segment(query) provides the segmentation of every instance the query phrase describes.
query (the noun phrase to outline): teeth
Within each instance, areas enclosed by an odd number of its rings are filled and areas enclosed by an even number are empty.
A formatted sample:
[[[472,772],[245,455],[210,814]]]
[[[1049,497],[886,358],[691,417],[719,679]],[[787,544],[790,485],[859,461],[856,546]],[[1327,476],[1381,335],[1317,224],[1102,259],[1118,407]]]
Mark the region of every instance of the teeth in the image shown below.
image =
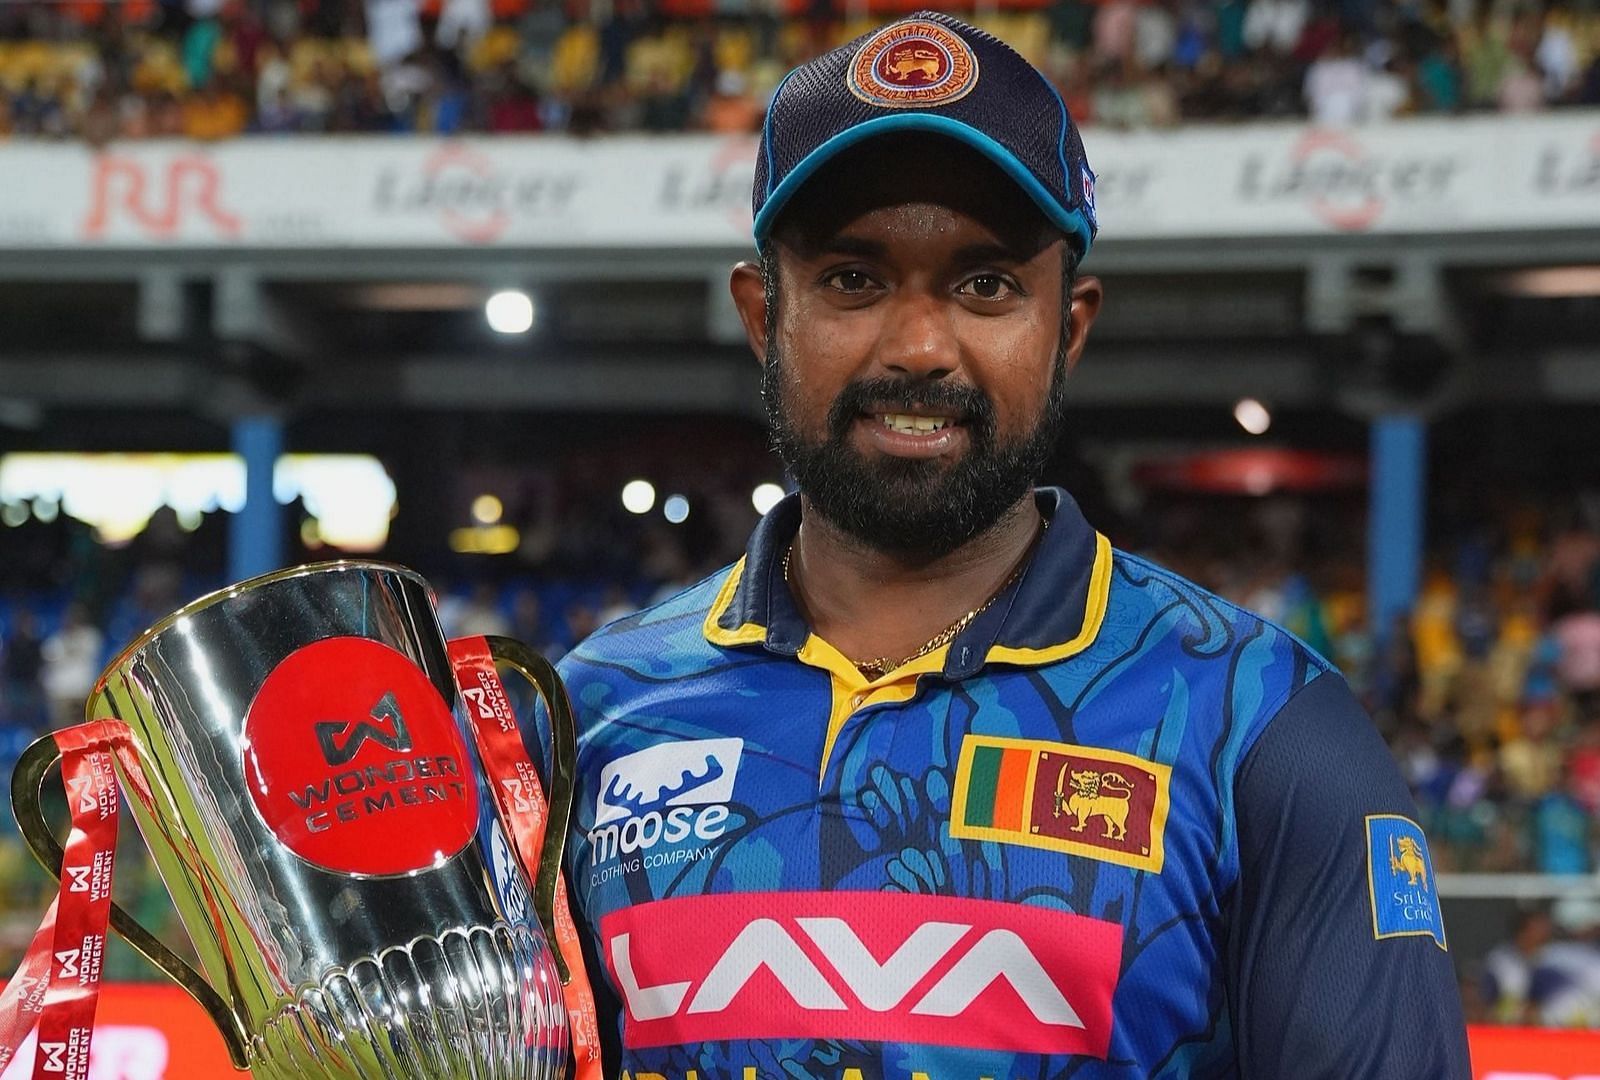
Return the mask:
[[[949,418],[939,417],[916,416],[905,414],[881,414],[879,418],[881,423],[897,433],[914,434],[926,434],[938,431],[950,423]]]

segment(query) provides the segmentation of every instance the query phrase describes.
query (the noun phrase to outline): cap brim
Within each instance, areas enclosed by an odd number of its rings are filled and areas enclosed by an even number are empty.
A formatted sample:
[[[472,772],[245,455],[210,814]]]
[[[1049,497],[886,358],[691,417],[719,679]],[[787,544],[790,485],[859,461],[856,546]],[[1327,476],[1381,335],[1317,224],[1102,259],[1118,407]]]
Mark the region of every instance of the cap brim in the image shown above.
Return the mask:
[[[942,135],[957,140],[984,155],[1025,192],[1051,223],[1071,237],[1081,259],[1093,244],[1093,231],[1081,209],[1067,210],[1009,149],[983,132],[961,121],[931,113],[907,112],[879,117],[856,124],[821,144],[792,168],[766,199],[754,223],[754,235],[758,244],[764,242],[784,207],[817,170],[840,153],[871,138],[896,132],[921,131]]]

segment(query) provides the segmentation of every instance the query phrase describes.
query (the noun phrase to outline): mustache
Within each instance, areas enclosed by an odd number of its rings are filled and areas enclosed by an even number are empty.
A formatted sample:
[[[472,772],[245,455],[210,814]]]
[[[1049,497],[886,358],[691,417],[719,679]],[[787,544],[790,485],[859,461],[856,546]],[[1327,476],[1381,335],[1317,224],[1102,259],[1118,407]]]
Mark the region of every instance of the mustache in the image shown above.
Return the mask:
[[[980,440],[992,438],[996,424],[994,406],[986,394],[972,386],[947,382],[918,379],[881,377],[852,382],[841,391],[829,409],[827,421],[830,438],[843,442],[856,418],[870,411],[892,411],[918,408],[950,412],[971,428],[975,437]]]

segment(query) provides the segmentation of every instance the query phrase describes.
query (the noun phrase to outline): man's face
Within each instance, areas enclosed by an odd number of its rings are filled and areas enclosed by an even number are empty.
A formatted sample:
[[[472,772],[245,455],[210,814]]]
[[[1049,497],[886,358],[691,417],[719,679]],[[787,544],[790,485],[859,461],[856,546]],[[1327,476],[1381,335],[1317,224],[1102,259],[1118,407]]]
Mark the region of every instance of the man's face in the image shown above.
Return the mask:
[[[1027,493],[1054,448],[1062,426],[1066,375],[1082,346],[1082,329],[1069,334],[1064,306],[1065,243],[1019,190],[986,160],[948,140],[914,136],[880,139],[840,158],[814,177],[784,216],[776,236],[778,310],[763,312],[766,333],[763,390],[774,443],[813,509],[872,548],[918,557],[938,557],[979,535]],[[1092,319],[1099,288],[1091,283],[1093,295],[1076,318]]]

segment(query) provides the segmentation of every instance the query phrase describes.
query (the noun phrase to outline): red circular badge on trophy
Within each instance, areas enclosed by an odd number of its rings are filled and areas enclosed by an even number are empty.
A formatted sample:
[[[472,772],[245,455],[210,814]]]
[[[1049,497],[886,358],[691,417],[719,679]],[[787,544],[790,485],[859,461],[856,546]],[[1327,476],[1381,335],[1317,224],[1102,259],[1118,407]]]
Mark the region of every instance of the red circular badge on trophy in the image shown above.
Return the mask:
[[[267,677],[248,710],[242,746],[246,781],[258,813],[282,843],[306,861],[333,872],[391,876],[431,867],[460,851],[475,835],[480,814],[477,785],[461,734],[448,704],[422,670],[396,649],[367,638],[335,637],[302,647],[283,660]]]
[[[892,24],[866,42],[853,57],[848,74],[848,87],[858,98],[878,106],[894,108],[939,106],[964,97],[977,82],[978,61],[964,39],[938,23],[918,20]]]

